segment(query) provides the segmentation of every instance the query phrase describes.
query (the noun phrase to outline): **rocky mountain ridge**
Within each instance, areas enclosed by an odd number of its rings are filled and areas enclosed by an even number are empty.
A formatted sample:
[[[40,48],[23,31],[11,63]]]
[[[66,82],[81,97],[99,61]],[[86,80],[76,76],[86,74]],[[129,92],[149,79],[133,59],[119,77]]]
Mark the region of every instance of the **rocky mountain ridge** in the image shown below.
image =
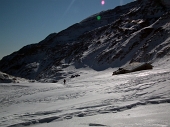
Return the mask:
[[[37,82],[34,80],[28,80],[23,78],[12,76],[2,72],[0,72],[0,83],[30,83]]]
[[[125,64],[130,63],[135,61],[140,62],[152,62],[158,58],[161,58],[165,56],[169,56],[170,52],[170,11],[166,3],[166,1],[162,2],[162,0],[138,0],[123,6],[119,6],[113,9],[101,12],[97,14],[93,15],[82,21],[73,25],[66,29],[58,33],[52,33],[39,43],[35,44],[28,45],[17,51],[8,56],[4,57],[0,62],[0,71],[16,76],[25,78],[30,79],[34,79],[43,82],[54,82],[62,78],[68,77],[70,75],[76,73],[67,68],[74,66],[75,69],[87,67],[97,70],[102,70],[106,69],[110,67],[119,67]],[[101,20],[97,21],[96,18],[99,14],[101,16]]]

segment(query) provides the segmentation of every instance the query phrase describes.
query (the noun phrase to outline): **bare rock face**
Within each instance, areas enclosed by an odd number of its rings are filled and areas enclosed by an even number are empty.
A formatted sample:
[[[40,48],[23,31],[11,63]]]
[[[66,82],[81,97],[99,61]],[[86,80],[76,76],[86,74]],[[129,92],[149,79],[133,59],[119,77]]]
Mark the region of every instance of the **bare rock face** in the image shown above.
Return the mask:
[[[123,67],[119,68],[117,71],[113,72],[112,76],[113,75],[122,74],[129,73],[137,71],[148,70],[153,68],[153,66],[149,63],[143,63],[136,62],[132,63]]]
[[[168,8],[170,8],[170,0],[161,0],[162,4]]]

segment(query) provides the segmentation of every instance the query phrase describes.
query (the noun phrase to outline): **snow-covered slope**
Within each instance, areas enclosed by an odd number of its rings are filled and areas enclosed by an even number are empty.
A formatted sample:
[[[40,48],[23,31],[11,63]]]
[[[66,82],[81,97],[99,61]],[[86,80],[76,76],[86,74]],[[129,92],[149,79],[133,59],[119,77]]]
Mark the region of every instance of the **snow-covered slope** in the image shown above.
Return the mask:
[[[0,71],[16,76],[31,79],[35,79],[42,82],[56,82],[62,78],[67,78],[71,76],[80,73],[75,69],[82,68],[91,68],[95,70],[102,70],[106,69],[110,67],[119,67],[126,64],[136,61],[141,62],[154,62],[156,59],[166,57],[164,56],[169,56],[170,46],[170,12],[168,6],[164,6],[166,1],[162,2],[161,0],[138,0],[123,6],[119,6],[114,9],[106,11],[101,12],[97,14],[91,16],[79,23],[77,23],[62,31],[58,33],[52,33],[39,43],[26,46],[10,55],[3,58],[0,62]],[[99,15],[102,17],[100,21],[97,21],[96,16]]]
[[[80,69],[81,75],[75,79],[67,80],[66,85],[63,84],[63,80],[61,80],[57,83],[53,83],[15,84],[0,84],[0,126],[3,127],[52,127],[94,127],[98,126],[115,127],[169,127],[170,125],[170,76],[170,71],[169,67],[170,63],[170,59],[166,58],[164,61],[165,65],[161,61],[155,62],[155,66],[160,65],[151,70],[140,71],[122,75],[111,76],[113,69],[108,69],[100,72],[92,70]]]
[[[109,127],[170,127],[170,56],[170,13],[167,5],[160,0],[138,0],[129,4],[91,16],[79,23],[78,23],[59,33],[53,33],[39,43],[26,46],[10,55],[3,58],[0,62],[0,80],[9,81],[24,81],[24,83],[0,83],[0,127],[82,127],[98,127],[102,126]],[[112,76],[113,71],[117,70],[118,67],[128,64],[135,61],[142,62],[150,62],[154,66],[152,70],[147,70]],[[2,72],[6,72],[13,75],[38,80],[42,82],[56,82],[54,83],[29,83],[24,79],[16,78]],[[103,17],[101,21],[96,21],[96,16],[100,14]],[[64,84],[62,77],[66,79],[66,84]]]

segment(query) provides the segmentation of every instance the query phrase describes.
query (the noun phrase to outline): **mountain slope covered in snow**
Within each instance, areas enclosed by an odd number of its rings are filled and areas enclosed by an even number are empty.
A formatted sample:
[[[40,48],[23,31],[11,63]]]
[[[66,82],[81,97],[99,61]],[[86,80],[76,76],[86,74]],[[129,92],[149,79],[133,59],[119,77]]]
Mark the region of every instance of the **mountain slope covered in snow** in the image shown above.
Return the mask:
[[[126,5],[117,7],[114,9],[98,13],[58,33],[52,33],[39,43],[28,45],[10,55],[3,58],[0,62],[0,127],[92,127],[170,127],[170,35],[170,19],[169,0],[138,0]],[[153,69],[133,72],[125,74],[112,76],[113,71],[117,70],[121,66],[134,62],[134,61],[143,62],[149,62],[153,65]],[[54,83],[28,83],[35,80],[29,80],[14,77],[14,76],[23,77],[29,79],[35,79],[42,82],[56,82]],[[96,21],[96,15],[101,15],[102,20]],[[66,78],[66,84],[63,83],[63,78]]]
[[[92,127],[100,126],[113,127],[169,127],[170,125],[170,87],[170,57],[164,60],[165,65],[161,63],[163,61],[156,62],[153,64],[160,65],[151,70],[147,70],[135,72],[127,74],[111,76],[112,69],[108,69],[104,71],[98,71],[83,69],[79,69],[81,72],[81,76],[67,81],[65,86],[61,80],[57,83],[26,83],[14,84],[0,83],[0,126],[5,127],[48,127]]]
[[[93,15],[82,21],[73,25],[66,29],[58,33],[52,33],[39,43],[35,44],[28,45],[17,51],[8,56],[4,57],[0,62],[0,71],[16,76],[25,78],[30,79],[34,79],[43,82],[56,82],[60,79],[72,76],[80,72],[75,71],[76,69],[81,68],[91,68],[98,71],[106,69],[110,67],[119,67],[126,64],[136,61],[141,62],[153,62],[157,59],[169,56],[170,46],[170,12],[168,7],[165,1],[159,0],[138,0],[123,6],[119,6],[114,9],[101,12],[97,14]],[[100,21],[97,21],[96,18],[99,14],[102,17]]]

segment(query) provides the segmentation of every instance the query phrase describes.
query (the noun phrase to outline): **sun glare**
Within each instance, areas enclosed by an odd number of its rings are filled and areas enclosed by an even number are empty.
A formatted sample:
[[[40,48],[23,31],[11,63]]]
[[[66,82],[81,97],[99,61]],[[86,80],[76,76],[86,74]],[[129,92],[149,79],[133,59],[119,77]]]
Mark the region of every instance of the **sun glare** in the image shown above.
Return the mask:
[[[104,2],[106,1],[102,0],[101,3],[103,5],[106,3]]]

